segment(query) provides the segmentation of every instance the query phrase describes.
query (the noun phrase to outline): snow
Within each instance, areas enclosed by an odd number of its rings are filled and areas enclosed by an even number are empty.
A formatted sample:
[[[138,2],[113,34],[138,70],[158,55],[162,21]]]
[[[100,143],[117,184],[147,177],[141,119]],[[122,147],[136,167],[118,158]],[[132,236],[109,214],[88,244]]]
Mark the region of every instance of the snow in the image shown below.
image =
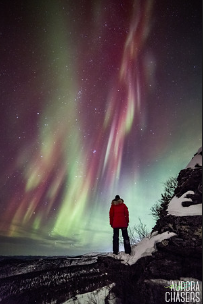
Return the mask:
[[[185,197],[189,194],[194,194],[194,192],[192,191],[188,191],[179,198],[175,196],[171,201],[169,204],[167,211],[168,211],[168,214],[178,216],[191,216],[202,215],[202,204],[192,205],[188,207],[183,207],[181,202],[190,201],[192,202],[192,199]]]
[[[105,304],[105,301],[108,296],[108,303],[110,304],[114,304],[116,303],[115,299],[116,301],[115,295],[112,293],[110,293],[111,289],[115,286],[115,284],[111,284],[109,285],[104,287],[96,290],[92,292],[89,292],[84,294],[78,295],[75,297],[63,303],[64,304],[87,304],[91,303],[100,304]]]
[[[145,238],[140,241],[141,242],[134,246],[132,246],[132,250],[131,255],[126,254],[123,252],[122,252],[117,256],[112,253],[108,254],[116,259],[124,260],[121,262],[127,265],[132,265],[136,263],[141,257],[149,256],[153,254],[152,253],[156,251],[156,243],[161,242],[164,240],[171,238],[171,237],[177,235],[174,233],[170,232],[165,232],[161,234],[155,233],[150,237],[152,238]]]
[[[188,165],[187,165],[186,169],[189,168],[195,169],[196,165],[202,166],[202,157],[201,152],[202,154],[202,148],[200,148],[197,153],[192,159]]]

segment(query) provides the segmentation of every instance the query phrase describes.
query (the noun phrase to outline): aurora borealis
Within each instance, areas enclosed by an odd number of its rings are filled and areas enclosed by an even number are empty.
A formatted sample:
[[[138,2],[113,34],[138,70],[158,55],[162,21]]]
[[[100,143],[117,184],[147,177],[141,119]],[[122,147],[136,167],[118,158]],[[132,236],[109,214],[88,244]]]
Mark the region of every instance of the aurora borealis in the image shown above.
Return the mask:
[[[130,222],[132,226],[137,223],[139,218],[151,229],[155,223],[150,213],[150,208],[160,198],[163,188],[163,183],[170,177],[176,176],[189,162],[201,145],[202,95],[201,0],[180,1],[168,0],[95,0],[1,1],[0,51],[1,57],[0,82],[1,98],[0,125],[1,129],[0,154],[1,175],[0,180],[1,195],[0,200],[0,255],[71,255],[94,251],[111,251],[112,230],[109,224],[108,214],[111,201],[117,193],[123,198],[130,211]]]

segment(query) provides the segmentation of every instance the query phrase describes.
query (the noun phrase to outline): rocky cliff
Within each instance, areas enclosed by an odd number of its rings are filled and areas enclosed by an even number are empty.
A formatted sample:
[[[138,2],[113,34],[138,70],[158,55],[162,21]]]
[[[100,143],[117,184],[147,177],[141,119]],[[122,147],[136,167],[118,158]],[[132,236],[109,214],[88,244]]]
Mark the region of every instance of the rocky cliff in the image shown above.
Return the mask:
[[[115,271],[115,263],[105,258],[106,272],[108,268],[109,273],[113,273],[113,268],[116,273],[114,280],[116,284],[114,291],[122,304],[153,304],[176,303],[202,303],[202,211],[202,149],[199,149],[186,168],[179,173],[178,180],[178,184],[175,190],[173,198],[166,208],[166,213],[164,211],[151,232],[160,235],[169,232],[173,236],[156,243],[156,251],[149,256],[142,257],[134,264],[130,266],[126,266],[116,265]]]
[[[160,234],[167,231],[175,233],[173,237],[156,244],[157,251],[153,253],[151,257],[147,257],[138,261],[134,266],[134,270],[131,269],[132,273],[132,278],[128,281],[132,282],[131,291],[132,289],[131,299],[127,300],[122,298],[122,303],[157,304],[162,304],[167,302],[172,303],[202,303],[201,294],[202,268],[202,174],[202,149],[199,149],[186,168],[179,173],[178,180],[178,185],[175,190],[174,197],[167,207],[167,214],[158,220],[153,230]],[[177,288],[170,287],[175,281],[178,287],[182,284],[182,289],[178,291]],[[193,289],[184,287],[184,282],[195,285]],[[120,284],[119,293],[122,289],[122,284]],[[180,293],[182,291],[182,298]]]

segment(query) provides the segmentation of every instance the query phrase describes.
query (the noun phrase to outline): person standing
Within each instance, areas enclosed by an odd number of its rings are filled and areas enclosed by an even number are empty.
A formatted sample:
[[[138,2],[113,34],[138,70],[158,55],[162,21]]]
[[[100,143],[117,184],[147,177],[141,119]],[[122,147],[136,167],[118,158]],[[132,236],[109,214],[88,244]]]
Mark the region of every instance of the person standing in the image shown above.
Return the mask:
[[[113,232],[113,253],[118,256],[119,250],[119,230],[121,229],[124,242],[124,247],[126,255],[127,254],[131,254],[131,247],[127,229],[129,224],[129,212],[127,207],[124,203],[124,202],[123,198],[122,200],[119,195],[116,195],[114,200],[112,200],[111,207],[109,213],[110,220],[110,224],[114,231]]]

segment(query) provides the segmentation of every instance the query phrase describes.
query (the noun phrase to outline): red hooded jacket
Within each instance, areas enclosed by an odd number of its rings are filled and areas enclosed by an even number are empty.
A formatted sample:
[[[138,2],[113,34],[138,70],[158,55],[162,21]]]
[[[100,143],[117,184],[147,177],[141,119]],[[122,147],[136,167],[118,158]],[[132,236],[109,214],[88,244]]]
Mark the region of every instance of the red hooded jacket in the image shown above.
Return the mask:
[[[112,227],[113,228],[127,228],[129,223],[129,214],[127,206],[125,205],[123,200],[121,199],[117,200],[113,200],[112,203],[109,214],[110,220],[110,224]]]

